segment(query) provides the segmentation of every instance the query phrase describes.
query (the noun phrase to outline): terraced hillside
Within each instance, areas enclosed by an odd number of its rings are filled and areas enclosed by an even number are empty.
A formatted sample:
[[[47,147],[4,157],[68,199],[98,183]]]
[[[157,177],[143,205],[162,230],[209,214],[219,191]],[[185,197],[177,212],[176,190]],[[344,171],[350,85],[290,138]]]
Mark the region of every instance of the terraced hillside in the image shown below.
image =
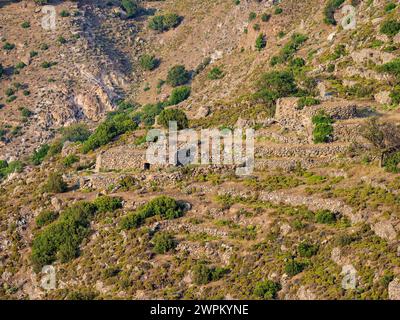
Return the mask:
[[[392,299],[400,299],[400,132],[399,128],[400,78],[400,7],[396,1],[264,0],[232,0],[84,1],[48,1],[56,13],[56,30],[42,28],[43,4],[36,1],[5,1],[0,4],[0,85],[0,299]],[[181,130],[253,128],[255,132],[254,172],[244,176],[235,174],[244,163],[224,164],[152,165],[145,157],[154,140],[146,138],[151,129],[165,129],[168,120],[177,120]],[[45,268],[51,265],[57,280],[50,290],[42,282]]]

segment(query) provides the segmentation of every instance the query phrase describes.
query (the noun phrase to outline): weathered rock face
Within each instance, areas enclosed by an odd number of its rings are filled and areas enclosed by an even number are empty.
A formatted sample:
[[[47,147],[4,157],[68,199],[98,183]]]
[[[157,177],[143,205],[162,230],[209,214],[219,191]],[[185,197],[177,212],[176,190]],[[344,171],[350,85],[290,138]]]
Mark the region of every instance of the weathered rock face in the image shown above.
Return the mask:
[[[400,279],[398,278],[396,278],[396,279],[389,283],[388,289],[389,297],[390,300],[400,300]]]
[[[351,53],[351,57],[355,63],[364,65],[370,61],[371,61],[376,64],[384,64],[396,58],[396,55],[387,52],[383,52],[379,50],[371,49],[362,49],[362,50],[354,52]]]
[[[375,101],[381,104],[387,104],[387,105],[392,103],[392,100],[390,96],[391,92],[389,91],[383,91],[374,95]]]
[[[393,226],[389,221],[383,221],[376,223],[373,227],[373,229],[376,234],[377,235],[382,238],[389,241],[392,241],[396,239],[397,235],[396,231]]]

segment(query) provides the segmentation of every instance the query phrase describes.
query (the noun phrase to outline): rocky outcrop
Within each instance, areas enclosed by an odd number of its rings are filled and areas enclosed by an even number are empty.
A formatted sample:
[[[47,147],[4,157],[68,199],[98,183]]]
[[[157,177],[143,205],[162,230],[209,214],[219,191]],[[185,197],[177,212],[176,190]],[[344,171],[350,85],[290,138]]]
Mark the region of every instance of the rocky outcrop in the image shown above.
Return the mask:
[[[396,279],[389,283],[388,289],[389,299],[392,300],[400,300],[400,279],[398,278],[396,278]]]

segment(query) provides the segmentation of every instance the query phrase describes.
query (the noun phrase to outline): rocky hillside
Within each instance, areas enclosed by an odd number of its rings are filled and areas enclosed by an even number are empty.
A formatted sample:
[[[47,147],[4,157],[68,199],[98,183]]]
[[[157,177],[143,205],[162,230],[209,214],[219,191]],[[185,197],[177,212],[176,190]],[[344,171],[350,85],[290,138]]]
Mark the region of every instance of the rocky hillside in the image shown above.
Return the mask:
[[[0,299],[400,299],[400,111],[400,4],[389,0],[167,0],[55,1],[1,1],[0,11]],[[151,142],[145,139],[150,129],[165,127],[169,120],[178,120],[178,128],[253,128],[255,132],[255,168],[251,175],[237,176],[236,165],[150,165],[144,157]],[[50,289],[42,282],[50,265],[56,281]],[[43,27],[43,17],[55,18],[55,29]]]

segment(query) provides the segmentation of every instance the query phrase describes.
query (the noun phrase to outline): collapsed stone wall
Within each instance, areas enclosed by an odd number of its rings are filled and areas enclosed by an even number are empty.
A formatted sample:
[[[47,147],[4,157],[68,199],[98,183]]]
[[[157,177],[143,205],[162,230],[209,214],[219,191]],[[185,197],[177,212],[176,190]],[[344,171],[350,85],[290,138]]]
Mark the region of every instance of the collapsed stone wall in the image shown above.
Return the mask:
[[[288,98],[277,99],[275,119],[281,126],[295,130],[305,130],[312,125],[311,121],[312,117],[322,110],[336,120],[344,120],[358,117],[358,106],[353,103],[345,101],[331,101],[318,105],[310,106],[306,106],[301,110],[297,107],[299,98],[290,97]]]

